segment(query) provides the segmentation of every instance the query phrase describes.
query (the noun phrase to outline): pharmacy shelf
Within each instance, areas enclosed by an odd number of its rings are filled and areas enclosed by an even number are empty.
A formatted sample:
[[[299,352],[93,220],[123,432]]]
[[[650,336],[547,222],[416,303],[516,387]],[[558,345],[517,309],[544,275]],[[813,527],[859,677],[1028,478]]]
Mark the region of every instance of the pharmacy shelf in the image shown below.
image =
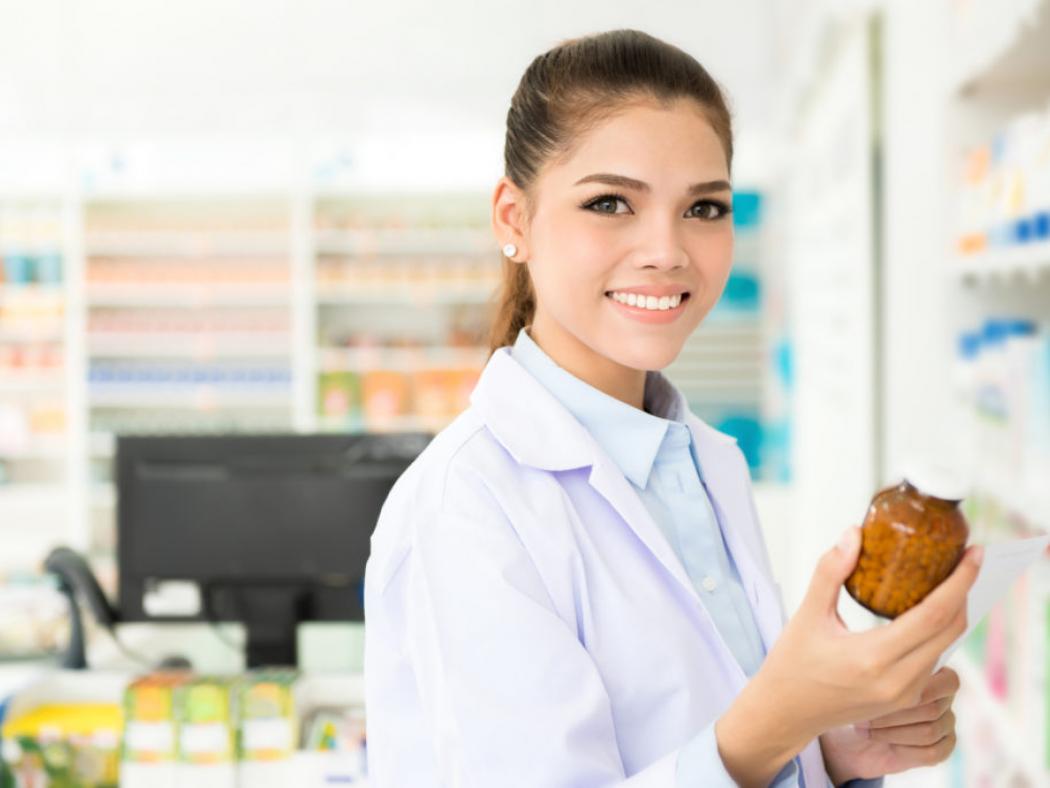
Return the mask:
[[[89,352],[92,357],[115,358],[177,358],[199,360],[253,358],[285,358],[292,352],[290,335],[286,334],[267,335],[258,333],[214,332],[205,333],[97,332],[89,332],[88,339]]]
[[[953,271],[965,281],[975,283],[1012,280],[1033,281],[1050,274],[1050,242],[1041,242],[957,258],[953,264]]]
[[[205,258],[216,256],[246,258],[259,256],[285,258],[289,253],[288,233],[281,231],[254,231],[248,232],[187,230],[183,231],[150,231],[132,232],[122,231],[93,231],[86,237],[86,254],[90,257],[166,257]]]
[[[344,371],[365,372],[373,369],[394,370],[409,370],[481,368],[487,359],[489,349],[480,347],[430,347],[414,349],[382,348],[345,348],[322,346],[317,349],[320,370],[324,372]]]
[[[318,429],[323,432],[357,432],[366,430],[372,432],[422,432],[435,434],[449,424],[449,418],[428,418],[421,416],[402,416],[381,419],[373,423],[356,427],[347,424],[345,420],[323,417],[319,417],[317,421]]]
[[[180,390],[174,387],[161,387],[151,390],[145,386],[135,387],[116,387],[101,389],[90,388],[88,396],[91,407],[126,408],[159,408],[201,410],[220,408],[286,408],[290,406],[291,394],[289,389],[256,391],[235,389],[227,390],[217,387],[205,386],[189,387]]]
[[[16,285],[10,284],[0,285],[0,303],[6,302],[43,304],[59,304],[63,302],[65,295],[62,284],[34,284]]]
[[[371,304],[405,304],[416,305],[439,304],[483,304],[492,301],[495,296],[496,284],[477,284],[451,282],[447,285],[408,286],[395,283],[359,285],[342,285],[322,284],[317,287],[317,300],[320,305]]]
[[[180,283],[158,284],[153,285],[89,284],[86,289],[88,304],[93,307],[264,307],[287,307],[289,302],[289,286],[284,284],[255,284],[251,283],[223,284],[184,284]]]
[[[958,27],[953,46],[956,57],[943,97],[943,114],[935,114],[945,131],[937,150],[927,146],[914,154],[916,159],[941,156],[947,150],[953,157],[938,191],[949,198],[932,212],[932,223],[955,216],[968,222],[978,215],[987,224],[1003,220],[992,205],[975,204],[968,189],[1008,184],[1011,153],[996,148],[1011,123],[1024,116],[1047,111],[1050,92],[1050,0],[1014,0],[1004,3],[981,1],[946,5]],[[929,311],[940,316],[940,325],[922,327],[934,335],[945,337],[990,316],[1007,314],[1050,322],[1050,303],[1040,296],[1050,287],[1050,241],[1042,240],[968,254],[948,254],[942,264],[944,304]],[[991,690],[983,669],[963,648],[949,660],[960,676],[959,715],[978,724],[967,726],[984,746],[997,757],[984,766],[986,784],[1050,786],[1050,773],[1043,762],[1045,745],[1033,746],[1033,735]],[[1032,488],[1023,469],[1003,469],[1004,459],[983,456],[974,481],[975,496],[990,503],[977,514],[976,527],[1010,529],[1014,536],[1050,532],[1050,495]],[[1013,701],[1038,679],[1026,671],[1046,669],[1038,662],[1009,674]],[[1005,603],[1007,620],[1029,615],[1012,595]],[[946,424],[952,412],[951,386],[945,386],[939,399]],[[1027,212],[1041,207],[1037,188],[1025,190]],[[1046,603],[1038,584],[1029,585],[1033,603],[1042,611]],[[967,774],[966,784],[980,784],[978,776]],[[902,379],[923,379],[923,375],[898,375]],[[974,153],[991,152],[989,161]],[[974,156],[962,162],[959,152]],[[956,241],[945,238],[944,250]],[[1001,757],[1003,768],[992,765]],[[966,181],[963,171],[975,180]]]
[[[0,344],[46,344],[59,342],[64,338],[60,326],[53,329],[28,329],[0,328]]]
[[[969,692],[968,697],[973,699],[973,710],[989,722],[998,735],[999,743],[1012,765],[1017,778],[1027,780],[1029,785],[1038,786],[1050,784],[1050,773],[1043,769],[1036,755],[1024,745],[1026,739],[1019,725],[1012,720],[1002,702],[993,695],[981,669],[964,651],[960,650],[953,655],[948,664],[958,672],[962,687]]]
[[[316,241],[316,251],[318,255],[349,255],[365,257],[372,255],[472,255],[491,251],[494,260],[498,259],[498,251],[490,230],[458,229],[398,229],[378,228],[374,229],[319,229],[315,231]]]
[[[65,381],[64,374],[60,372],[43,372],[39,373],[21,372],[12,372],[3,369],[0,373],[0,394],[6,394],[37,393],[61,388]],[[0,335],[0,343],[4,343],[4,338]]]

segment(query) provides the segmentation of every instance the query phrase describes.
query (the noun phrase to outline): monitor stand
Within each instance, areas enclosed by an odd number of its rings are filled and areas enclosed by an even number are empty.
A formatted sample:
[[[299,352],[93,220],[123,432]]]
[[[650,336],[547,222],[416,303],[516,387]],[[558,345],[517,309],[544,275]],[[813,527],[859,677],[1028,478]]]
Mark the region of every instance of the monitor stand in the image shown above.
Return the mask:
[[[300,585],[278,585],[232,584],[213,588],[213,609],[221,620],[234,620],[242,623],[246,633],[245,663],[247,668],[286,666],[297,667],[297,625],[304,617],[305,592]]]

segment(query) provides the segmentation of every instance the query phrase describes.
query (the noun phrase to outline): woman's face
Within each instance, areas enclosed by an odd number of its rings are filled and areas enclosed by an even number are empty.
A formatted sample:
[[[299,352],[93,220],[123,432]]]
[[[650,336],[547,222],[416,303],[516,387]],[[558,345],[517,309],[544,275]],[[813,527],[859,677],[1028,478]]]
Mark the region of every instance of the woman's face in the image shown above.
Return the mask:
[[[569,158],[551,163],[540,172],[535,186],[533,219],[523,230],[518,258],[527,261],[538,301],[532,331],[551,356],[572,359],[572,367],[598,369],[613,364],[633,370],[658,370],[670,364],[721,294],[731,268],[733,244],[729,174],[722,144],[694,101],[681,100],[666,109],[649,102],[633,104],[579,138]]]

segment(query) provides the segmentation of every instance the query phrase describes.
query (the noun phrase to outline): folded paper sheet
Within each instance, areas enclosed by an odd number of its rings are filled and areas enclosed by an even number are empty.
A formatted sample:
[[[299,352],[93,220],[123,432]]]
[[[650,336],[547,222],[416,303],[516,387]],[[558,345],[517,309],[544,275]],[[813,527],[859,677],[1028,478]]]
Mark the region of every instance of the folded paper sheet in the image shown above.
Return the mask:
[[[1005,595],[1027,569],[1044,555],[1050,542],[1050,535],[985,545],[984,559],[978,576],[968,595],[967,604],[968,631],[953,643],[942,655],[936,666],[935,671],[940,669],[958,647],[980,622]]]

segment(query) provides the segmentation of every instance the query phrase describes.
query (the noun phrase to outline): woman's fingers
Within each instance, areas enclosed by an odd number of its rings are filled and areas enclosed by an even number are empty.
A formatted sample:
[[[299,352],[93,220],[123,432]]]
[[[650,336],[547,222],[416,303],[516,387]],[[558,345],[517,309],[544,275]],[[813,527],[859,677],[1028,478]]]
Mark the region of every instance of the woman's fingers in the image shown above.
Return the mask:
[[[914,694],[909,705],[918,705],[922,702],[924,693],[932,677],[931,672],[944,651],[956,640],[965,633],[967,625],[967,613],[965,605],[958,610],[950,623],[933,637],[896,662],[891,672],[906,681],[908,676],[917,677],[908,691],[909,695]]]
[[[802,603],[801,608],[817,616],[836,615],[837,605],[842,587],[856,566],[861,543],[861,533],[859,527],[852,526],[844,531],[837,545],[826,551],[819,560]]]
[[[897,726],[934,721],[942,717],[951,706],[955,695],[944,697],[909,708],[873,719],[867,725],[872,729],[881,728],[891,728]]]
[[[936,744],[955,732],[955,713],[949,710],[944,714],[935,720],[895,727],[870,729],[870,739],[894,744],[910,746],[928,746]]]
[[[965,615],[967,594],[975,581],[979,571],[984,549],[979,546],[970,546],[951,575],[929,593],[919,604],[900,615],[886,626],[876,630],[872,633],[880,643],[888,662],[896,662],[935,640],[943,641],[943,633],[954,626],[960,609]],[[953,638],[945,644],[944,649],[952,642]]]
[[[936,719],[949,707],[960,686],[958,674],[952,668],[943,667],[927,679],[916,704],[911,707],[870,720],[871,727],[882,727]]]
[[[949,667],[943,667],[934,673],[922,694],[921,702],[931,701],[955,695],[960,688],[961,684],[958,674],[955,670]]]

